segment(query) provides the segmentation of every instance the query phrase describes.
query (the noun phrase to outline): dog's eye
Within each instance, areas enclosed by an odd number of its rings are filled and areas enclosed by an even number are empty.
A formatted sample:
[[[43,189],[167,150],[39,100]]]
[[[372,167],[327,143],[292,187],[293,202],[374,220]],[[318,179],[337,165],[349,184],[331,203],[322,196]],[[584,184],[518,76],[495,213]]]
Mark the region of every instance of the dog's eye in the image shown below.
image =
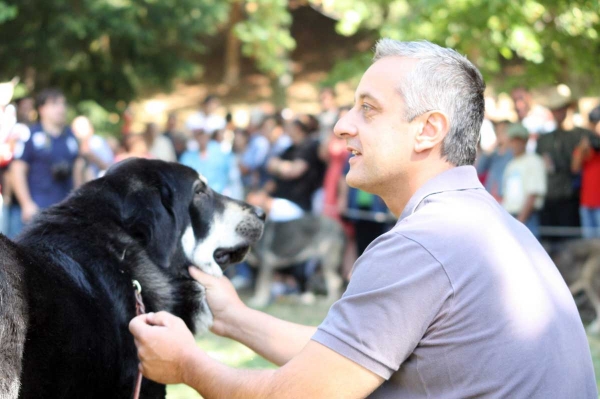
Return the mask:
[[[196,181],[193,188],[194,194],[196,196],[206,194],[205,189],[205,185],[204,183],[200,181]]]

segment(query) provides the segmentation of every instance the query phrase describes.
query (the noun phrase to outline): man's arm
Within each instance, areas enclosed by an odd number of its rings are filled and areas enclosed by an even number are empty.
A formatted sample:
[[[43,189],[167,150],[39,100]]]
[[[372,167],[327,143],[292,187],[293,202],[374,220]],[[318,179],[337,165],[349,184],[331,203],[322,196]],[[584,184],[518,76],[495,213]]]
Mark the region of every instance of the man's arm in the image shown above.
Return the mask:
[[[210,357],[195,345],[193,337],[181,319],[162,311],[161,313],[138,316],[130,323],[130,328],[136,339],[142,372],[146,377],[161,383],[184,383],[194,388],[205,398],[290,398],[299,397],[322,398],[364,398],[383,383],[384,379],[332,350],[311,340],[300,353],[278,370],[239,370],[228,367]]]
[[[525,222],[530,216],[533,211],[535,206],[535,202],[539,195],[535,194],[530,194],[527,198],[524,205],[517,218],[520,222],[525,223]]]
[[[269,161],[267,167],[267,171],[272,174],[284,180],[290,180],[298,178],[304,174],[309,169],[309,165],[307,161],[303,159],[287,160],[283,160],[279,158],[274,158]]]
[[[576,148],[573,153],[571,165],[571,172],[574,174],[580,173],[584,162],[588,157],[590,153],[591,149],[590,141],[588,137],[584,137]]]
[[[284,364],[303,350],[316,330],[316,327],[305,326],[278,319],[265,313],[249,308],[240,300],[233,286],[226,277],[218,278],[214,277],[200,271],[192,266],[189,273],[206,288],[209,307],[213,313],[214,321],[211,331],[218,335],[228,337],[245,345],[266,359],[279,366]]]
[[[22,208],[22,218],[25,223],[29,222],[38,211],[38,207],[32,199],[30,193],[27,180],[27,175],[29,166],[26,162],[19,160],[12,160],[10,167],[10,171],[14,192]]]

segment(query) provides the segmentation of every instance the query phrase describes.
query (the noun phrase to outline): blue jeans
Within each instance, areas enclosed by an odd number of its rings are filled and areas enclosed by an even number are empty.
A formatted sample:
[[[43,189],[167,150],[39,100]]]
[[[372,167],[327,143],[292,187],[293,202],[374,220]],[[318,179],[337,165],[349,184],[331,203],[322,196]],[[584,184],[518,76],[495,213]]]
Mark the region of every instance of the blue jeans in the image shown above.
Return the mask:
[[[582,230],[582,236],[585,238],[600,238],[600,208],[591,208],[584,206],[580,206],[580,215]]]
[[[20,233],[24,226],[21,217],[21,207],[16,204],[10,204],[12,205],[5,206],[3,210],[2,231],[8,238],[13,239]]]

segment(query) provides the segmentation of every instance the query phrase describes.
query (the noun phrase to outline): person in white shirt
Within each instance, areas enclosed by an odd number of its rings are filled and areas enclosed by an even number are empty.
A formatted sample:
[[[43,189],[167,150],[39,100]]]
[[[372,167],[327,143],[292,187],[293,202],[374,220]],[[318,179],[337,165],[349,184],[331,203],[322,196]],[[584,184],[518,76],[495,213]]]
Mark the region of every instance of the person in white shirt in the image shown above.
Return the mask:
[[[506,167],[503,178],[503,207],[516,218],[527,226],[535,236],[539,238],[539,212],[542,207],[547,189],[546,173],[543,160],[538,154],[525,152],[529,135],[528,131],[522,124],[511,124],[508,129],[509,142],[514,156]]]

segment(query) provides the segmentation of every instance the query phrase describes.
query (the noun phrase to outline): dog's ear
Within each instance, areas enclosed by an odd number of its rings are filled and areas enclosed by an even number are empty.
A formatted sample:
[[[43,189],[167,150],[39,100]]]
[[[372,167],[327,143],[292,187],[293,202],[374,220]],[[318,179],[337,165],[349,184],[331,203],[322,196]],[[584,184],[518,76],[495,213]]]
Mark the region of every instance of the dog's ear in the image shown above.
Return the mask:
[[[146,250],[152,261],[166,269],[170,263],[170,259],[176,248],[178,227],[177,219],[174,214],[172,193],[168,186],[159,183],[159,185],[129,192],[123,201],[122,218],[125,228]]]

